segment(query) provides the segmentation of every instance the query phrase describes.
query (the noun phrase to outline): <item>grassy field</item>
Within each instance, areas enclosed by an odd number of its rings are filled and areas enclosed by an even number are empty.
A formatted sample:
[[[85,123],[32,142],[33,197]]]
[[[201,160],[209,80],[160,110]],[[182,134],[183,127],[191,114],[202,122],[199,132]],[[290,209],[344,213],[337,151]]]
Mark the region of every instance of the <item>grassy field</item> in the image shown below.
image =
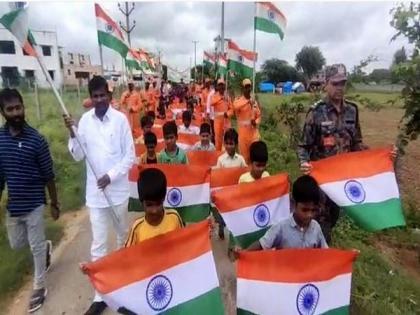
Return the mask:
[[[355,265],[353,280],[352,305],[352,314],[419,314],[420,301],[420,235],[418,231],[420,224],[420,201],[418,191],[420,181],[418,159],[420,153],[419,143],[414,143],[409,146],[407,155],[402,158],[401,176],[400,186],[402,193],[405,214],[407,219],[407,227],[375,233],[367,233],[357,227],[346,217],[342,215],[333,235],[333,246],[339,248],[360,249],[360,255]],[[270,171],[287,171],[294,179],[299,173],[297,160],[295,152],[288,145],[288,128],[276,122],[277,107],[281,107],[284,102],[303,103],[306,109],[314,98],[308,94],[296,96],[280,96],[263,94],[259,96],[260,102],[264,105],[265,117],[275,116],[269,119],[269,126],[263,124],[262,133],[264,140],[268,142],[270,149]],[[388,93],[352,92],[349,97],[357,95],[379,103],[383,106],[378,113],[361,106],[360,117],[366,143],[372,147],[382,146],[392,144],[397,133],[398,122],[403,112],[400,108],[401,104],[397,94]],[[304,114],[299,117],[303,120]]]
[[[341,248],[355,248],[361,251],[356,263],[353,281],[352,314],[417,314],[420,307],[420,259],[419,254],[420,234],[415,229],[420,229],[420,170],[417,165],[420,158],[420,147],[418,142],[409,145],[408,154],[402,159],[401,178],[401,188],[408,227],[376,233],[367,233],[359,229],[343,216],[334,232],[334,246]],[[68,133],[62,122],[61,113],[54,98],[50,92],[44,91],[40,93],[42,120],[37,119],[33,93],[25,93],[26,115],[30,124],[39,129],[49,142],[54,160],[60,199],[63,210],[78,209],[84,202],[84,166],[72,160],[67,150],[67,141]],[[259,99],[264,108],[261,130],[263,138],[269,145],[270,155],[269,169],[271,173],[288,172],[293,179],[299,175],[298,164],[295,151],[290,145],[288,128],[277,121],[277,107],[284,102],[301,103],[307,108],[316,98],[308,94],[293,96],[279,96],[260,93]],[[373,102],[382,105],[378,108],[379,114],[370,107],[362,105],[360,118],[366,143],[373,147],[393,143],[397,130],[398,121],[402,114],[401,103],[396,93],[385,93],[352,91],[347,95],[353,99],[369,99]],[[28,250],[14,252],[9,249],[2,213],[0,220],[0,309],[8,297],[18,288],[31,272],[31,262]],[[83,112],[76,93],[67,92],[64,96],[64,100],[70,111],[77,119]],[[47,233],[55,242],[62,236],[62,226],[58,223],[53,223],[47,214]],[[300,114],[300,120],[305,114]]]

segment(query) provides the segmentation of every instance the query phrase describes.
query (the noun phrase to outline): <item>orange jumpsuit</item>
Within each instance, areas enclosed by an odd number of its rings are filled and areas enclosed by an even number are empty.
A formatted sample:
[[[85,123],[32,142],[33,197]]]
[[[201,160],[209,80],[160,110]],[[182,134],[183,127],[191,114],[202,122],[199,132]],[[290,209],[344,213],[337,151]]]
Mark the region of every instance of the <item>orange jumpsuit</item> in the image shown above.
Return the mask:
[[[229,98],[225,98],[224,95],[220,95],[219,93],[215,93],[211,98],[209,106],[213,108],[214,116],[214,120],[215,146],[217,151],[221,151],[223,144],[223,137],[225,129],[230,128],[230,119],[224,117],[225,113],[229,117],[233,116],[232,104]]]
[[[120,104],[122,109],[125,110],[132,132],[134,132],[140,128],[140,113],[143,107],[139,93],[135,91],[131,92],[130,91],[126,91],[122,94]]]
[[[158,98],[156,96],[156,91],[153,89],[149,88],[149,90],[144,91],[144,93],[147,103],[146,107],[146,111],[151,111],[156,112],[157,106],[157,102]]]
[[[239,150],[240,154],[242,154],[248,164],[250,160],[249,151],[250,146],[254,141],[258,141],[260,138],[258,127],[261,121],[261,111],[256,101],[253,106],[251,104],[251,100],[242,96],[235,99],[233,103],[233,108],[235,115],[237,118],[238,129],[239,139]],[[252,126],[252,120],[255,120],[256,126]]]

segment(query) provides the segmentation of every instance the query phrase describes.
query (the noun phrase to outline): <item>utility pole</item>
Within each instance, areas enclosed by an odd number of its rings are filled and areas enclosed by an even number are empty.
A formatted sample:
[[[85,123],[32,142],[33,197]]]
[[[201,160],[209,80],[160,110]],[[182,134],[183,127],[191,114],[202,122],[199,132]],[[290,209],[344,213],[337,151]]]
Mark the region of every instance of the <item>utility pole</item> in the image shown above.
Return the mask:
[[[129,3],[125,1],[125,8],[123,9],[122,10],[121,5],[122,4],[118,3],[118,7],[119,9],[126,18],[126,23],[124,27],[121,22],[122,21],[118,21],[120,26],[127,35],[127,39],[130,47],[131,49],[131,33],[135,27],[136,26],[136,22],[137,21],[133,20],[133,25],[130,25],[130,16],[133,11],[135,7],[135,6],[134,2],[130,3],[133,4],[129,10]]]
[[[196,46],[199,41],[192,41],[194,44],[194,81],[196,81],[196,76],[197,78],[196,73],[197,69],[196,68]]]

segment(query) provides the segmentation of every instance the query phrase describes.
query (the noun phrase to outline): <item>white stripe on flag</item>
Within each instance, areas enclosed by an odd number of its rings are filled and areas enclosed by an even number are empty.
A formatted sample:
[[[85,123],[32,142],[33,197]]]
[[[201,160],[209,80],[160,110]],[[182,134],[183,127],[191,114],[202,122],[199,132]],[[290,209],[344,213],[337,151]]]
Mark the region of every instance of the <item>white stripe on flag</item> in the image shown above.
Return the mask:
[[[237,302],[238,308],[247,310],[257,314],[271,315],[284,314],[298,314],[297,305],[297,299],[300,289],[308,283],[290,283],[268,282],[264,281],[243,279],[239,278],[237,284]],[[326,281],[315,282],[311,282],[318,290],[319,294],[319,298],[317,306],[313,314],[321,314],[333,309],[349,305],[350,301],[351,279],[351,274],[343,274]]]
[[[162,271],[159,275],[165,276],[170,282],[172,286],[172,298],[169,304],[165,309],[169,309],[179,304],[187,302],[220,286],[219,285],[212,252],[208,252],[194,259],[172,267]],[[146,293],[147,287],[150,282],[156,275],[120,288],[112,292],[102,296],[104,300],[112,309],[116,310],[123,306],[132,311],[138,314],[157,314],[163,311],[156,311],[151,308],[147,302]],[[120,305],[115,301],[120,301]]]
[[[263,204],[268,207],[270,214],[270,221],[267,226],[267,227],[277,223],[290,215],[290,203],[289,194],[264,202],[240,209],[220,214],[222,215],[227,227],[231,230],[232,234],[235,236],[241,235],[257,231],[261,229],[261,227],[257,226],[254,219],[254,210],[258,205]]]
[[[351,196],[348,190],[351,186],[350,183],[347,187],[347,190],[345,189],[346,185],[349,181],[357,181],[356,185],[357,187],[359,182],[363,188],[364,196],[351,198],[356,201],[364,200],[363,202],[359,202],[360,204],[367,203],[376,203],[385,201],[394,198],[399,198],[398,184],[397,186],[394,172],[387,172],[364,178],[358,178],[347,180],[327,183],[320,186],[323,191],[337,204],[340,206],[347,206],[356,205],[359,203],[352,202],[348,196]]]
[[[236,50],[232,49],[229,49],[228,52],[228,59],[231,60],[241,63],[245,66],[250,67],[248,68],[253,68],[253,61],[246,58],[242,56],[242,54]]]

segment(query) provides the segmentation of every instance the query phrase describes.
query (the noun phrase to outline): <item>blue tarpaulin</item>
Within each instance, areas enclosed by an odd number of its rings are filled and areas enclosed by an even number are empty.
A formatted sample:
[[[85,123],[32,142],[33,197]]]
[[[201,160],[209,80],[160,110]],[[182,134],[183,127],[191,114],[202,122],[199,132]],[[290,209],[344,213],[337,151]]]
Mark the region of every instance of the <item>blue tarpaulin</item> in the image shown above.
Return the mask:
[[[265,82],[263,82],[259,84],[259,88],[260,92],[268,92],[273,93],[275,89],[275,87],[273,83]]]

